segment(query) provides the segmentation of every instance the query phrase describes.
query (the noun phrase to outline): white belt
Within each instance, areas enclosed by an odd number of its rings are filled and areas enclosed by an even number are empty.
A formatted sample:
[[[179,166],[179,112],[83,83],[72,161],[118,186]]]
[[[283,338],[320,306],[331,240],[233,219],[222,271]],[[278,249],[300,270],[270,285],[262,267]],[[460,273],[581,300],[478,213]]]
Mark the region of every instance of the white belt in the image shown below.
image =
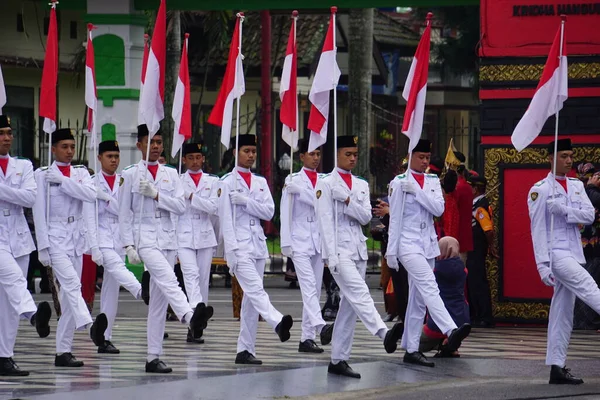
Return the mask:
[[[48,222],[61,222],[72,223],[76,221],[78,221],[82,219],[82,217],[68,216],[70,217],[51,218],[50,218]]]
[[[315,222],[315,218],[314,216],[311,216],[307,217],[307,223],[308,221],[310,223]]]
[[[197,220],[202,218],[202,215],[200,214],[193,214],[189,217],[192,219]]]
[[[102,220],[113,223],[117,223],[119,222],[117,217],[113,217],[106,216],[102,217]]]
[[[140,214],[142,218],[168,218],[170,217],[170,213],[166,211],[164,211],[156,210],[155,212],[151,213],[135,213],[134,216],[136,217],[140,217]]]
[[[1,211],[1,215],[5,217],[20,215],[23,215],[24,213],[22,208],[17,208],[19,209],[2,209]]]
[[[251,226],[255,226],[257,223],[255,219],[249,219],[249,225]]]

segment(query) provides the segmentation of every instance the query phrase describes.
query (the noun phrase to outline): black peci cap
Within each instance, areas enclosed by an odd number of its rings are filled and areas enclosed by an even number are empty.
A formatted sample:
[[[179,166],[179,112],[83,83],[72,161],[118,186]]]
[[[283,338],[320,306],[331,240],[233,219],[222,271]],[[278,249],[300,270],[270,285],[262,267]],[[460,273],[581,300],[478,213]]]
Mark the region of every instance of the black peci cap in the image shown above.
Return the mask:
[[[348,135],[344,135],[342,136],[338,136],[337,139],[337,145],[338,149],[345,148],[359,147],[358,146],[358,136]]]
[[[567,138],[563,139],[559,139],[557,142],[557,150],[558,152],[563,151],[568,151],[573,150],[572,145],[571,139]],[[554,154],[555,141],[552,141],[552,142],[548,144],[548,153],[550,154]]]
[[[61,141],[66,140],[75,140],[74,136],[71,129],[67,128],[62,128],[64,129],[59,129],[52,133],[52,143],[50,144],[54,145]]]
[[[0,129],[7,128],[11,128],[10,122],[10,118],[6,115],[0,115]]]
[[[431,153],[432,145],[432,144],[429,140],[425,139],[420,139],[416,146],[414,148],[412,152],[414,153],[416,152]]]
[[[204,154],[203,145],[203,143],[185,143],[183,146],[182,150],[182,154],[184,157],[188,154],[190,154],[199,153]]]
[[[119,145],[117,141],[113,141],[112,140],[108,141],[104,141],[99,144],[99,146],[98,153],[101,154],[105,152],[112,151],[120,152]]]

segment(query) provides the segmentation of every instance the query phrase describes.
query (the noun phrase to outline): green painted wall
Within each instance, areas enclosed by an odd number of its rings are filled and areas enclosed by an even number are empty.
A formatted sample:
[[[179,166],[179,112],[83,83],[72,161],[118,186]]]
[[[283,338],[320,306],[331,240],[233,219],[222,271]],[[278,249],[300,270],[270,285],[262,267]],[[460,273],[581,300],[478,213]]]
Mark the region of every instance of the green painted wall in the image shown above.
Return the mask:
[[[116,141],[116,126],[113,124],[107,123],[109,124],[104,124],[101,128],[101,141],[105,141],[109,140]]]
[[[125,48],[123,39],[118,36],[111,34],[106,34],[95,37],[93,40],[95,55],[95,69],[97,86],[125,86]]]

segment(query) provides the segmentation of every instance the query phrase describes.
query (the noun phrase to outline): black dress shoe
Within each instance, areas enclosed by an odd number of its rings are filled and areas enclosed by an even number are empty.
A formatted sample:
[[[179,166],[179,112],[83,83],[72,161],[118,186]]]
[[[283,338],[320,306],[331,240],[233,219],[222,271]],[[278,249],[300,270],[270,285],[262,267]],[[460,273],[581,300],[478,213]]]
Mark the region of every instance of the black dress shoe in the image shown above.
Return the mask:
[[[570,372],[570,370],[565,367],[562,368],[556,365],[551,365],[551,371],[549,383],[552,384],[568,384],[575,385],[582,384],[585,382],[581,379],[573,376]]]
[[[207,306],[203,303],[199,303],[194,311],[193,315],[190,322],[190,329],[192,333],[193,337],[198,338],[202,336],[203,330],[207,328],[208,321],[213,317],[214,311],[213,306]]]
[[[0,358],[0,376],[28,376],[30,372],[21,370],[15,363],[12,358]]]
[[[108,325],[108,321],[106,316],[104,313],[100,313],[96,318],[90,330],[90,336],[94,343],[98,347],[104,345],[105,339],[104,334],[106,330]]]
[[[170,373],[172,372],[172,368],[168,367],[163,361],[157,358],[149,362],[146,362],[145,368],[145,372],[148,373],[154,373],[165,374]]]
[[[241,364],[258,365],[262,365],[262,361],[256,358],[255,357],[254,355],[249,352],[245,350],[236,354],[235,364]]]
[[[328,367],[328,373],[354,378],[360,379],[361,377],[360,373],[355,372],[348,364],[346,361],[341,361],[337,364],[333,364],[331,361]]]
[[[142,292],[141,296],[143,300],[146,305],[149,305],[150,291],[149,287],[150,285],[150,275],[149,271],[144,271],[142,275],[141,284]]]
[[[463,340],[470,334],[471,328],[471,324],[463,324],[463,325],[453,330],[448,337],[448,342],[446,346],[447,350],[451,352],[458,350]]]
[[[403,323],[396,323],[386,334],[384,340],[384,347],[387,353],[394,353],[397,348],[397,341],[401,338],[404,328]]]
[[[280,323],[276,326],[275,330],[280,339],[281,342],[286,342],[290,337],[290,330],[293,324],[293,320],[291,316],[289,315],[284,315]]]
[[[416,351],[418,352],[411,352],[413,353],[406,352],[402,360],[406,363],[412,364],[429,367],[434,367],[435,365],[434,363],[429,361],[423,353]]]
[[[169,335],[166,331],[163,335],[163,340],[166,339],[170,338],[169,337]]]
[[[188,331],[186,341],[188,343],[193,343],[202,344],[205,342],[204,339],[201,338],[202,334],[202,331],[200,331],[200,335],[197,337],[193,334],[198,334],[198,332],[196,332],[192,333],[191,329],[188,328]]]
[[[299,343],[298,352],[305,353],[322,353],[325,351],[317,345],[314,340],[308,339],[309,340],[302,341]]]
[[[37,311],[31,318],[31,324],[35,327],[38,334],[40,338],[44,338],[50,335],[50,331],[49,322],[52,315],[51,307],[48,302],[44,301],[38,304]]]
[[[74,368],[83,367],[84,363],[82,361],[78,361],[70,352],[68,353],[64,353],[61,355],[56,355],[55,358],[55,366],[58,367],[69,367]]]
[[[334,324],[326,324],[322,329],[320,333],[320,340],[322,345],[327,345],[331,343],[333,331],[334,329]]]
[[[120,350],[115,347],[111,342],[112,341],[105,340],[103,344],[104,345],[99,346],[98,349],[98,353],[103,354],[120,354]]]

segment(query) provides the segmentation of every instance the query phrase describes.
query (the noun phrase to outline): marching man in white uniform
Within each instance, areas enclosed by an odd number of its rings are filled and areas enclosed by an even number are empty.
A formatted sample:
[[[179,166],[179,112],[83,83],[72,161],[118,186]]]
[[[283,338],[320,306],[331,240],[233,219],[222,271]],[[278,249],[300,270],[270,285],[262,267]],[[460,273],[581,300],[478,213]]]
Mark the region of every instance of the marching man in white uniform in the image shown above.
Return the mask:
[[[13,139],[13,135],[8,117],[0,114],[0,307],[0,376],[28,376],[29,372],[20,369],[12,359],[20,318],[27,319],[35,327],[40,337],[47,337],[51,331],[48,325],[51,314],[51,308],[47,302],[41,302],[37,308],[27,286],[26,276],[29,264],[29,254],[36,249],[23,212],[24,207],[33,207],[36,194],[36,185],[33,173],[33,166],[29,160],[18,158],[11,158],[9,154]]]
[[[566,174],[571,170],[573,162],[573,152],[570,139],[560,139],[557,144],[557,152],[554,156],[554,141],[548,145],[549,160],[552,164],[556,156],[556,177],[552,172],[544,179],[535,184],[530,190],[527,200],[531,222],[531,229],[535,258],[540,278],[546,285],[554,287],[549,316],[546,365],[551,366],[549,384],[580,384],[584,381],[573,376],[565,366],[569,342],[572,329],[575,298],[578,297],[596,312],[600,314],[600,291],[596,282],[582,266],[585,262],[581,241],[579,224],[588,225],[594,223],[595,213],[594,208],[586,193],[582,182],[574,178],[567,178]],[[551,228],[551,218],[555,219],[552,232]]]
[[[458,328],[447,311],[440,296],[439,289],[433,271],[436,257],[440,255],[436,232],[433,223],[433,218],[442,215],[444,208],[444,200],[439,179],[435,174],[425,174],[430,162],[431,152],[431,143],[427,140],[421,139],[413,150],[409,168],[406,174],[399,175],[390,184],[389,202],[390,216],[389,238],[386,259],[390,268],[398,270],[400,261],[407,271],[409,279],[409,297],[401,346],[406,350],[403,360],[406,363],[434,367],[434,363],[427,360],[426,356],[418,351],[422,327],[427,310],[440,330],[448,336],[448,349],[452,352],[458,349],[463,339],[467,337],[471,328],[470,324],[465,324]]]
[[[104,267],[104,271],[100,304],[100,310],[107,316],[108,326],[105,332],[105,341],[98,349],[98,353],[119,354],[120,352],[111,342],[113,328],[117,312],[120,286],[124,287],[137,299],[141,299],[141,285],[132,272],[128,270],[125,264],[125,250],[120,240],[118,217],[118,193],[120,177],[116,172],[119,166],[120,156],[120,150],[117,141],[104,141],[99,144],[98,153],[98,159],[101,164],[101,171],[96,173],[92,178],[96,191],[98,207],[96,221],[96,203],[84,203],[84,210],[88,224],[88,231],[90,235],[91,252],[96,263]]]
[[[308,152],[308,139],[304,139],[299,144],[300,159],[303,164],[302,170],[287,177],[284,186],[280,205],[281,237],[281,250],[283,255],[292,258],[299,281],[303,301],[302,324],[302,333],[299,345],[298,351],[308,353],[321,353],[325,351],[317,345],[315,341],[316,334],[320,334],[321,345],[326,345],[330,343],[333,330],[333,325],[325,323],[321,313],[320,298],[324,265],[321,256],[321,241],[315,207],[315,190],[318,180],[317,170],[321,159],[321,148],[316,149],[312,152]]]
[[[365,236],[362,231],[362,225],[368,224],[372,217],[369,188],[368,183],[361,178],[352,175],[351,171],[356,165],[358,154],[358,136],[339,136],[338,141],[337,166],[335,170],[318,181],[316,194],[317,214],[323,247],[323,258],[340,288],[341,298],[333,333],[331,361],[328,367],[328,373],[356,378],[362,377],[348,365],[357,317],[362,321],[371,334],[383,340],[384,347],[387,353],[395,352],[402,330],[402,323],[397,323],[390,331],[380,317],[365,281],[368,256]]]
[[[62,310],[57,329],[55,367],[82,367],[84,362],[76,360],[72,353],[74,331],[86,329],[91,326],[90,334],[95,346],[101,346],[104,342],[104,333],[107,326],[107,317],[100,313],[92,325],[92,319],[81,293],[82,256],[88,244],[87,226],[83,214],[83,203],[94,203],[96,196],[96,191],[86,166],[72,166],[71,162],[75,153],[75,141],[70,129],[59,129],[52,134],[52,150],[55,160],[49,168],[41,168],[35,171],[37,194],[33,210],[39,261],[45,266],[51,266],[60,286],[59,298]]]
[[[218,177],[203,172],[202,167],[205,159],[201,143],[185,143],[182,149],[183,163],[188,170],[180,176],[186,202],[186,212],[179,217],[177,229],[178,247],[178,255],[190,306],[195,309],[199,306],[205,306],[208,301],[208,291],[212,260],[217,242],[212,220],[217,214],[218,209],[217,196]],[[203,343],[202,331],[196,332],[196,338],[188,331],[187,342]]]
[[[263,285],[263,279],[266,260],[269,256],[261,220],[268,221],[274,216],[274,202],[265,178],[251,173],[250,169],[254,164],[256,157],[256,135],[239,135],[239,151],[236,155],[236,167],[233,172],[225,175],[220,179],[218,191],[220,231],[224,241],[225,260],[233,276],[235,275],[244,293],[241,307],[240,330],[237,346],[236,364],[254,364],[259,365],[263,362],[255,357],[255,345],[260,314],[279,336],[281,343],[289,340],[293,321],[290,315],[283,315],[273,307]]]
[[[181,322],[188,325],[193,334],[206,328],[207,322],[212,316],[212,309],[198,306],[193,311],[178,283],[174,270],[177,248],[176,228],[172,214],[181,215],[185,212],[184,192],[177,171],[168,165],[159,165],[158,160],[163,150],[163,144],[160,132],[154,135],[150,142],[149,162],[145,160],[149,137],[149,133],[146,125],[139,125],[138,130],[138,138],[137,147],[142,154],[142,161],[124,169],[121,177],[119,195],[119,225],[122,244],[131,263],[138,264],[143,261],[150,274],[149,290],[150,294],[147,328],[148,354],[145,370],[149,373],[169,373],[173,370],[160,360],[165,326],[165,316],[169,303]]]

